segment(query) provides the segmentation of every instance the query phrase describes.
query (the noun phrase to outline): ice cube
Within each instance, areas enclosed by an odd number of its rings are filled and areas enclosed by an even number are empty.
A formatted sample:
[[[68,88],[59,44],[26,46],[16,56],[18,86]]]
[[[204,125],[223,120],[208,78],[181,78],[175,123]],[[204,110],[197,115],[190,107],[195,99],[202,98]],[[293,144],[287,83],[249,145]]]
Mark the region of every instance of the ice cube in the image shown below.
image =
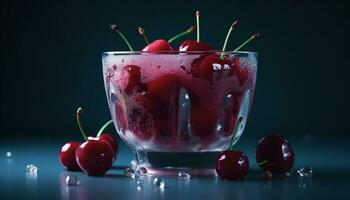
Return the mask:
[[[153,180],[153,184],[155,187],[164,188],[165,187],[165,183],[164,179],[157,177],[156,176]]]
[[[68,186],[75,186],[79,185],[79,181],[77,177],[73,175],[70,175],[66,176],[66,177],[65,181]]]
[[[180,170],[178,173],[178,179],[181,180],[190,180],[191,176],[188,172],[184,170]]]

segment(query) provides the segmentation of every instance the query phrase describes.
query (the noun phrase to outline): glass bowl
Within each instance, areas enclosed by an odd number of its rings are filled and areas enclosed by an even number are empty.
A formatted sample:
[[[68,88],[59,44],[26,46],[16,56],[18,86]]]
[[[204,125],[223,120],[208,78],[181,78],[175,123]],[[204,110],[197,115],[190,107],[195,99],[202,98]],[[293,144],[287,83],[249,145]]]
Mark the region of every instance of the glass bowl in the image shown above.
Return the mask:
[[[172,175],[177,175],[178,170],[186,169],[193,175],[206,175],[215,174],[215,157],[218,151],[226,150],[232,144],[236,143],[242,134],[252,102],[255,86],[257,67],[257,52],[227,52],[213,51],[181,52],[175,51],[154,53],[133,51],[135,52],[106,52],[102,54],[104,83],[109,107],[114,124],[120,137],[135,153],[136,159],[140,167],[145,167],[149,174]]]

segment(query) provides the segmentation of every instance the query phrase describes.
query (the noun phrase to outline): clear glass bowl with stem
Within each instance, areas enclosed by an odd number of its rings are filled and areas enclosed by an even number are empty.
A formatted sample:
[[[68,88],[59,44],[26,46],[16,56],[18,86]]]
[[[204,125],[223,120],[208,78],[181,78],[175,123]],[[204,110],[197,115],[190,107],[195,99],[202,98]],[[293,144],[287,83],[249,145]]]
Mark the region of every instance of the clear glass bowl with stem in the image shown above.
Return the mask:
[[[218,151],[226,150],[232,144],[236,143],[242,134],[244,129],[252,102],[256,80],[257,66],[257,53],[253,52],[229,51],[230,52],[212,51],[184,52],[173,51],[169,52],[150,53],[138,51],[128,52],[120,52],[116,51],[102,53],[104,83],[109,107],[114,124],[120,137],[134,152],[139,166],[145,167],[149,174],[166,175],[177,175],[179,170],[187,170],[193,175],[206,175],[215,174],[215,157]]]

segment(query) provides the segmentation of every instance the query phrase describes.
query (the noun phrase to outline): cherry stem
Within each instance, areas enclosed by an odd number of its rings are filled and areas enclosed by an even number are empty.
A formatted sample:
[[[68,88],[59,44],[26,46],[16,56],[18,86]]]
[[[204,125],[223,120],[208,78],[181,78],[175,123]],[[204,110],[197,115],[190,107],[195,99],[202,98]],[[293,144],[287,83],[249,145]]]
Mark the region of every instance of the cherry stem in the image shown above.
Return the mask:
[[[229,37],[230,37],[231,33],[235,27],[236,27],[238,23],[237,21],[238,20],[234,21],[230,27],[225,39],[223,46],[222,51],[220,58],[221,59],[225,58],[224,57],[224,52],[226,49]]]
[[[138,30],[139,34],[142,35],[147,45],[148,44],[150,43],[146,34],[144,27],[140,26],[139,25]]]
[[[87,137],[81,125],[80,119],[80,115],[83,111],[84,110],[80,107],[79,107],[76,112],[76,118],[78,126],[82,135],[86,141],[88,141]]]
[[[198,11],[196,11],[196,17],[197,31],[197,42],[200,42],[200,12]]]
[[[258,166],[268,163],[268,160],[265,160],[256,164],[260,165]]]
[[[260,35],[261,34],[257,33],[255,34],[248,39],[242,44],[233,51],[238,51],[239,50],[243,47],[248,43],[253,40],[258,38]]]
[[[112,120],[110,120],[104,124],[100,129],[97,134],[96,137],[100,137],[100,136],[105,129],[114,121]]]
[[[117,32],[127,45],[130,51],[133,51],[133,49],[128,41],[122,32],[118,30],[118,29],[117,25],[110,25],[110,27],[112,30],[113,31]]]
[[[243,118],[244,117],[240,116],[237,122],[237,124],[233,132],[233,137],[232,135],[231,143],[229,149],[229,150],[233,150],[234,142],[235,135],[237,135],[238,129],[238,128],[241,124],[243,122]]]
[[[170,43],[179,38],[187,34],[192,33],[194,29],[196,26],[194,26],[196,25],[192,26],[183,32],[180,33],[176,35],[167,41]]]

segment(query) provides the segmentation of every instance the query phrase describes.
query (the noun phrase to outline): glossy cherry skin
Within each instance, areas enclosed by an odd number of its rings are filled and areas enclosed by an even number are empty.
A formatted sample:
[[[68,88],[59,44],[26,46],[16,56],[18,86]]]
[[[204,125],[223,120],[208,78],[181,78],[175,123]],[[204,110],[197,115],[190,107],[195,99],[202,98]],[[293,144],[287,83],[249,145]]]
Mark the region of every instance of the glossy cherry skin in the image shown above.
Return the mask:
[[[79,146],[76,150],[76,158],[77,162],[80,167],[87,175],[92,176],[104,176],[105,174],[112,165],[113,161],[113,150],[111,146],[106,142],[102,140],[97,139],[95,140],[90,139]]]
[[[114,158],[114,160],[116,160],[118,153],[119,149],[116,138],[110,134],[108,133],[104,133],[99,136],[100,141],[101,140],[103,140],[107,142],[112,148],[114,153],[113,152]]]
[[[294,152],[289,142],[283,137],[277,134],[271,134],[261,139],[258,144],[255,154],[256,160],[258,164],[267,161],[266,163],[259,165],[263,170],[272,172],[277,173],[281,173],[286,172],[292,168],[295,158]]]
[[[66,167],[67,170],[74,171],[79,171],[81,170],[77,162],[75,157],[75,153],[76,149],[80,146],[80,143],[73,141],[69,141],[62,147],[59,153],[59,159],[61,164]]]
[[[221,178],[231,180],[239,180],[246,176],[249,170],[249,162],[248,158],[245,153],[244,153],[240,151],[231,150],[227,150],[218,154],[216,161],[216,171]]]
[[[214,49],[209,45],[209,44],[201,42],[196,42],[198,41],[190,39],[188,40],[183,41],[179,47],[179,51],[209,51]]]
[[[158,39],[149,44],[145,47],[144,47],[142,51],[153,52],[169,51],[173,51],[173,49],[171,45],[167,40],[162,39]]]

